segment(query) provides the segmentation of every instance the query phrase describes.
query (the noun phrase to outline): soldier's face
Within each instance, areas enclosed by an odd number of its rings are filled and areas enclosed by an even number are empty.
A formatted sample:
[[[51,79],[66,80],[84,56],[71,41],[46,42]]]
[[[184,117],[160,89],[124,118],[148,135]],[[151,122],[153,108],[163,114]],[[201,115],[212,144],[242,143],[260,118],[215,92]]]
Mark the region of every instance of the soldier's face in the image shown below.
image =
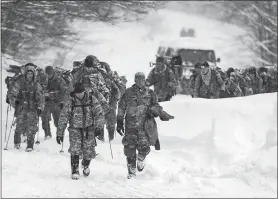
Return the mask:
[[[26,73],[26,77],[27,81],[32,81],[33,80],[33,76],[34,76],[33,72],[29,71]]]
[[[135,84],[140,88],[144,87],[145,85],[145,77],[143,77],[139,76],[141,77],[136,77],[135,80]]]

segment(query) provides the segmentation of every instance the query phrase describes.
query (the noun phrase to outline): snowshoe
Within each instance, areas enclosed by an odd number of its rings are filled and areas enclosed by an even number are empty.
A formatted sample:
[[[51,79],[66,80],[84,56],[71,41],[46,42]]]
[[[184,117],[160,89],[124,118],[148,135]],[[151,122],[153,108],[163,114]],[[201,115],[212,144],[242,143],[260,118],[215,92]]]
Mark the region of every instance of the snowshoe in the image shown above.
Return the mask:
[[[14,148],[19,149],[20,149],[20,144],[14,144]]]
[[[25,151],[28,152],[34,151],[33,150],[33,148],[29,148],[27,147]]]

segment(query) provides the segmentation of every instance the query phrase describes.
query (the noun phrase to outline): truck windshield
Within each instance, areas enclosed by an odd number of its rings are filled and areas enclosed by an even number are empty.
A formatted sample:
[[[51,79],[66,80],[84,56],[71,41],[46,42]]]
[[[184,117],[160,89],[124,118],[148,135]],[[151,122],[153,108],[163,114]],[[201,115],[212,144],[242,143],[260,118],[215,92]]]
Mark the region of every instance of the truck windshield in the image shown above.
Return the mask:
[[[209,61],[210,62],[214,62],[216,61],[215,54],[213,50],[204,50],[186,49],[179,49],[177,54],[181,55],[183,61],[188,62],[186,61],[194,63],[199,62]]]

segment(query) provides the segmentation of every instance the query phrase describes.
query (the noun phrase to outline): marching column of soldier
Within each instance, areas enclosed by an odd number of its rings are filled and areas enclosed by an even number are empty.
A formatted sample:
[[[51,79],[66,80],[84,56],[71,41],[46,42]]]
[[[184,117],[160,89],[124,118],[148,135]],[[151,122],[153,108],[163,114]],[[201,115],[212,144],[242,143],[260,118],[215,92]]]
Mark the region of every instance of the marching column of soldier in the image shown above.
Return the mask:
[[[12,77],[5,78],[8,89],[6,98],[6,102],[13,107],[16,126],[14,134],[14,147],[19,150],[23,142],[27,143],[26,152],[31,152],[34,148],[35,136],[39,128],[39,117],[41,117],[45,140],[53,138],[49,122],[53,119],[56,130],[56,140],[58,144],[63,144],[65,130],[68,124],[70,146],[68,150],[70,154],[71,172],[72,179],[79,179],[79,164],[80,158],[84,177],[90,174],[89,165],[96,156],[97,139],[104,142],[104,127],[106,126],[109,142],[113,140],[115,135],[115,130],[123,137],[122,142],[124,146],[123,152],[126,158],[128,178],[136,177],[136,166],[138,171],[143,171],[145,164],[145,160],[151,150],[150,146],[154,146],[156,150],[160,150],[160,144],[155,119],[157,117],[164,122],[174,118],[163,110],[158,102],[169,101],[176,93],[177,87],[182,84],[183,79],[182,68],[182,62],[180,57],[173,57],[170,61],[163,57],[157,57],[155,65],[146,78],[144,73],[139,72],[135,74],[134,83],[131,87],[126,88],[127,81],[125,76],[119,76],[117,72],[112,70],[107,62],[100,62],[94,55],[88,55],[84,61],[73,63],[73,71],[68,71],[54,66],[46,66],[44,70],[31,62],[21,66],[20,71]],[[212,99],[218,98],[248,96],[254,94],[270,92],[277,92],[277,69],[257,68],[252,67],[244,70],[230,68],[224,72],[220,69],[210,67],[207,62],[195,63],[195,69],[190,78],[190,93],[192,97]],[[154,86],[154,90],[150,89],[149,86]]]

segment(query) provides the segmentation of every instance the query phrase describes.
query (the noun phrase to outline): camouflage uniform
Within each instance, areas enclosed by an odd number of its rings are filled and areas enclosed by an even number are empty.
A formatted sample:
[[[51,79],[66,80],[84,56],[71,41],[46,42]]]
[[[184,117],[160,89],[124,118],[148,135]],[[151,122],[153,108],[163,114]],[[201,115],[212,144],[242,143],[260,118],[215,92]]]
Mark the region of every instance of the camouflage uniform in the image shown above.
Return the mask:
[[[17,122],[15,132],[15,144],[20,144],[20,134],[27,134],[27,149],[33,149],[35,135],[38,130],[39,121],[38,114],[37,110],[40,109],[42,111],[44,108],[44,101],[42,88],[40,84],[36,82],[35,69],[31,67],[27,67],[25,74],[29,71],[33,71],[33,81],[28,82],[25,76],[14,83],[9,93],[9,97],[11,104],[14,108],[18,108]]]
[[[144,128],[144,124],[146,120],[148,108],[151,106],[154,106],[158,104],[156,94],[150,88],[144,87],[141,89],[136,85],[131,86],[133,87],[127,88],[119,102],[117,118],[117,122],[122,124],[125,119],[125,134],[122,140],[122,144],[124,145],[124,153],[127,158],[128,168],[133,170],[135,173],[136,163],[136,150],[138,150],[138,160],[143,161],[150,151],[150,143],[147,135]],[[117,127],[118,130],[118,124]]]
[[[226,79],[225,86],[225,91],[227,92],[227,96],[225,97],[240,97],[244,95],[240,87],[235,81],[228,79],[227,81]]]
[[[152,69],[146,81],[148,86],[154,86],[154,91],[157,95],[159,103],[160,102],[165,101],[169,101],[173,95],[174,92],[178,84],[175,78],[173,71],[164,65],[164,70],[161,71],[156,68]]]
[[[53,77],[50,79],[48,79],[48,83],[46,89],[46,93],[49,95],[45,97],[46,105],[45,103],[45,108],[42,114],[42,128],[44,129],[45,133],[45,138],[49,137],[48,136],[52,137],[51,131],[50,127],[51,115],[52,114],[54,120],[54,124],[56,128],[58,127],[58,123],[61,110],[63,105],[62,106],[66,93],[66,84],[62,77],[58,76],[54,73]]]
[[[209,82],[205,83],[204,76],[203,78],[202,73],[198,74],[195,81],[194,96],[195,97],[211,99],[212,98],[218,98],[218,90],[220,87],[223,91],[224,89],[224,83],[219,73],[212,69],[209,69],[211,74],[209,78]]]
[[[26,68],[32,68],[35,70],[36,74],[35,73],[36,82],[39,82],[42,88],[43,93],[44,92],[47,82],[47,78],[46,76],[40,68],[31,63],[26,64],[21,67],[21,72],[16,73],[14,76],[9,79],[8,85],[7,97],[7,101],[10,100],[11,93],[11,89],[14,85],[15,83],[20,81],[24,81],[25,77],[24,76]],[[23,136],[24,137],[23,142],[27,141],[26,140],[26,131],[19,131],[16,129],[24,129],[24,123],[21,121],[22,117],[17,117],[19,114],[21,110],[18,104],[19,100],[16,100],[15,106],[14,109],[15,109],[14,116],[16,118],[15,123],[17,124],[18,128],[16,128],[14,136],[14,144],[19,146],[19,143],[21,143],[21,136]],[[22,125],[22,127],[19,126]]]
[[[93,96],[89,95],[89,93],[85,92],[84,97],[80,100],[76,95],[72,93],[70,97],[66,101],[64,107],[61,112],[58,126],[57,135],[63,137],[64,131],[69,121],[69,128],[68,126],[70,145],[68,152],[72,155],[79,155],[83,154],[84,159],[89,160],[93,159],[96,155],[95,150],[95,136],[94,132],[96,128],[100,129],[103,128],[104,122],[104,114],[100,104],[97,99]]]
[[[250,79],[249,84],[249,88],[251,88],[253,92],[253,94],[257,94],[262,93],[263,89],[262,91],[263,87],[262,89],[263,80],[256,74],[253,75],[253,76],[250,74],[248,75]]]

